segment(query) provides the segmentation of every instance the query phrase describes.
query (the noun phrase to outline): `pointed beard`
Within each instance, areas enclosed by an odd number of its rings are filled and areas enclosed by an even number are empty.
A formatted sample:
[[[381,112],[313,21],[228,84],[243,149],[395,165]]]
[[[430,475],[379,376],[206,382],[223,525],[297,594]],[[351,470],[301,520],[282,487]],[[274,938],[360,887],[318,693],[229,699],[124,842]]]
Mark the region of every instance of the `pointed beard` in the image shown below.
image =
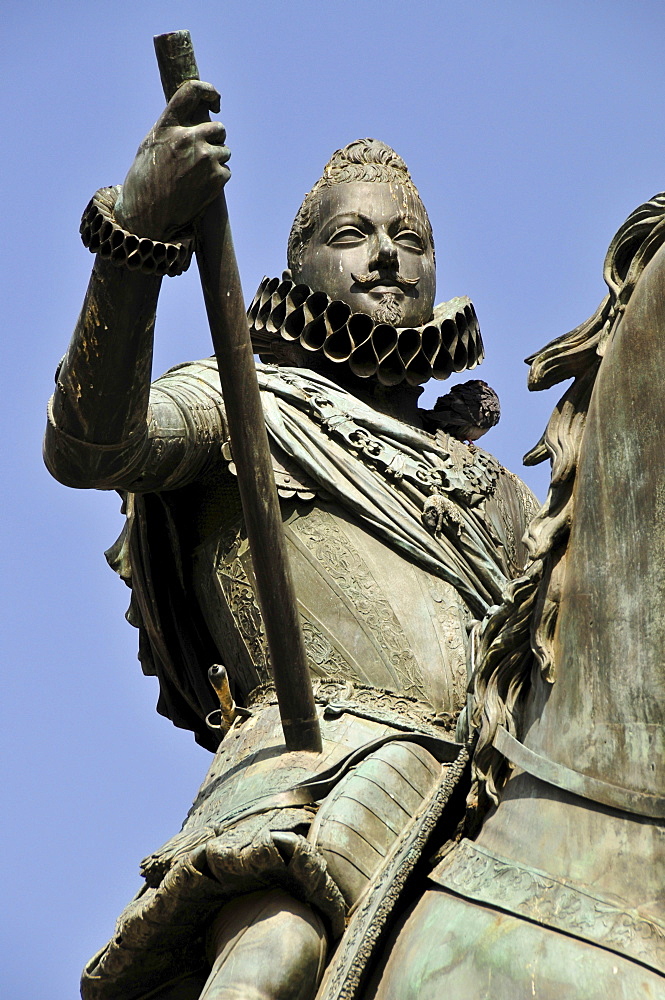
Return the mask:
[[[373,319],[377,322],[386,323],[398,327],[402,318],[403,312],[401,305],[396,295],[391,292],[386,292],[381,298],[376,308],[373,312]]]

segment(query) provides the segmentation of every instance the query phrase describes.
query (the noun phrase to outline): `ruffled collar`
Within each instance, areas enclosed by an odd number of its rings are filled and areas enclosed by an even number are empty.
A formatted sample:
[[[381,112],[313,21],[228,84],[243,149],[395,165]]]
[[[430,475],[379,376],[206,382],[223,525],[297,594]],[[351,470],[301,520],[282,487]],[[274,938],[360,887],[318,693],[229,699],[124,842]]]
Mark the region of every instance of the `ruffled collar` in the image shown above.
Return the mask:
[[[338,363],[346,362],[353,373],[362,378],[376,377],[382,385],[393,386],[405,382],[413,386],[420,385],[432,378],[443,380],[453,373],[475,368],[484,359],[484,348],[474,307],[468,297],[456,297],[435,307],[432,319],[422,326],[399,328],[376,321],[365,313],[354,313],[346,303],[332,300],[325,292],[314,292],[307,286],[290,280],[264,277],[248,310],[251,338],[255,352],[267,363],[283,360],[288,345],[298,346],[310,352],[320,352],[331,361]]]

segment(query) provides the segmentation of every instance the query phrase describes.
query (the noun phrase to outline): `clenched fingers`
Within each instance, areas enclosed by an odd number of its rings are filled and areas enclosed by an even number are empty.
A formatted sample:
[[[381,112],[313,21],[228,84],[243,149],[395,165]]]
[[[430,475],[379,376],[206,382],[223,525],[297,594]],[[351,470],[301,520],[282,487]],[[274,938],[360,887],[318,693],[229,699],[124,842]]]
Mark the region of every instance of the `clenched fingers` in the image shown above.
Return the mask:
[[[198,140],[202,140],[211,145],[220,147],[224,146],[226,138],[226,131],[221,122],[211,121],[193,127],[192,131]]]

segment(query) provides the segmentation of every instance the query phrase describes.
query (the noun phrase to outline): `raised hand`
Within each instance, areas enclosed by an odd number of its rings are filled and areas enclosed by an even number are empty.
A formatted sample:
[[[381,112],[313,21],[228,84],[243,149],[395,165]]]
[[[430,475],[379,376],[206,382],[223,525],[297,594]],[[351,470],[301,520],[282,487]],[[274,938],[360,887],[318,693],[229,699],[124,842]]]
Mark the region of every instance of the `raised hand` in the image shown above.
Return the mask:
[[[220,95],[212,85],[196,80],[187,80],[176,92],[160,117],[141,144],[125,180],[122,193],[115,207],[116,220],[125,228],[140,237],[162,240],[172,239],[189,228],[192,222],[219,193],[230,176],[230,169],[226,165],[231,153],[225,145],[226,131],[220,122],[208,120],[208,112],[219,113]]]

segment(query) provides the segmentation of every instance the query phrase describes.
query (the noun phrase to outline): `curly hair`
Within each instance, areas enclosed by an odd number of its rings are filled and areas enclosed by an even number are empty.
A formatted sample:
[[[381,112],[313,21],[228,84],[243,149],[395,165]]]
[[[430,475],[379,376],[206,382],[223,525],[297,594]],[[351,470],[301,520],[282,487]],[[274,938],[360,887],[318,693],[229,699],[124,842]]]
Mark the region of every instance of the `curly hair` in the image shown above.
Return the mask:
[[[370,138],[357,139],[334,153],[326,165],[322,176],[305,197],[296,216],[289,235],[287,255],[289,269],[299,272],[304,251],[316,227],[318,220],[318,194],[323,189],[339,183],[358,181],[397,183],[413,195],[421,206],[428,235],[433,248],[434,244],[430,221],[417,189],[412,180],[405,162],[393,149],[383,142]]]

